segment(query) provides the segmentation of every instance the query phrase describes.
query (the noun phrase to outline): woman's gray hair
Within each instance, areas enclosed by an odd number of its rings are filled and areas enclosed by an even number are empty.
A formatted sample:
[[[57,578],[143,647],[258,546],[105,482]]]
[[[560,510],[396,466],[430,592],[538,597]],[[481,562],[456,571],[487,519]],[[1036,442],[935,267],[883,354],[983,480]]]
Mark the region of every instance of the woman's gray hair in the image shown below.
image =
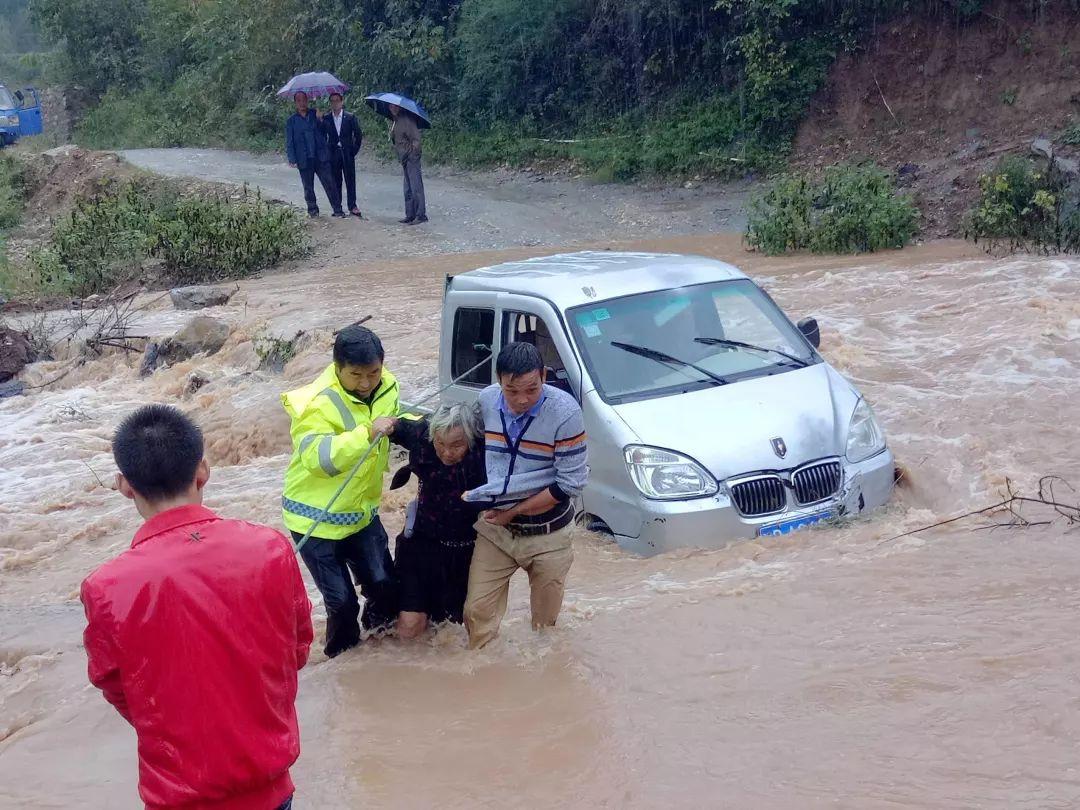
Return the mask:
[[[434,441],[436,434],[445,432],[457,428],[461,428],[470,447],[474,446],[477,439],[483,431],[483,426],[478,409],[475,405],[460,403],[453,403],[440,406],[429,418],[429,438]]]

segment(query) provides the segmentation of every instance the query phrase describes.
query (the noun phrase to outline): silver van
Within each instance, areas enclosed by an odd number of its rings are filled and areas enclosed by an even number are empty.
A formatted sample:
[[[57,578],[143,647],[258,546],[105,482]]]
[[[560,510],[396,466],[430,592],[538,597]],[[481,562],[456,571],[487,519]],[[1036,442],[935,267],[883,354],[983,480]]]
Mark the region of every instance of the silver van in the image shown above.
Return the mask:
[[[807,318],[795,326],[764,291],[732,265],[698,256],[598,251],[549,256],[478,269],[447,278],[442,319],[440,378],[444,385],[480,365],[443,395],[449,401],[471,401],[494,380],[494,357],[506,343],[525,340],[539,347],[548,368],[548,382],[572,394],[582,405],[589,442],[590,480],[579,505],[593,529],[611,533],[621,546],[647,555],[680,546],[719,547],[741,538],[787,533],[830,518],[863,513],[887,502],[894,483],[894,461],[870,406],[853,386],[818,355],[819,333],[816,321]]]

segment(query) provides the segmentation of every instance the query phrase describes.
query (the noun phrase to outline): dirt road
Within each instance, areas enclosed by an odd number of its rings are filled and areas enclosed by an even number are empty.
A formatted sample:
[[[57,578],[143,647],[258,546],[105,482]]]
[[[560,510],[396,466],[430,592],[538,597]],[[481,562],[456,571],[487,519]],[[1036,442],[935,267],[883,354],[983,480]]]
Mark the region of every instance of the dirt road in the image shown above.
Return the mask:
[[[425,180],[430,223],[414,228],[397,224],[403,213],[401,176],[396,167],[364,157],[358,165],[359,183],[358,203],[366,219],[333,220],[321,188],[316,187],[323,217],[312,225],[316,254],[304,266],[325,267],[368,260],[478,251],[514,247],[574,244],[743,230],[747,185],[694,184],[693,188],[625,186],[515,172],[469,172],[427,167]],[[181,149],[126,150],[120,154],[134,165],[162,175],[241,184],[259,188],[263,196],[305,207],[297,171],[290,169],[281,156],[217,150]]]

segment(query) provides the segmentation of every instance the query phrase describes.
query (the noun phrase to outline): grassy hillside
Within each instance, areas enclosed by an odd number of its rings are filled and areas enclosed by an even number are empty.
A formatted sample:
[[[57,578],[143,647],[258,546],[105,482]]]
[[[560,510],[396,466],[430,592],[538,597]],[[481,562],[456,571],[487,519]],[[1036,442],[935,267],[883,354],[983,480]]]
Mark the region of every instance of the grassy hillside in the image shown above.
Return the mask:
[[[669,0],[662,4],[649,0],[214,0],[30,0],[35,21],[61,49],[56,68],[100,101],[81,129],[84,140],[95,146],[230,144],[260,148],[277,144],[287,107],[272,92],[298,70],[331,69],[362,93],[396,89],[421,99],[439,123],[428,141],[430,157],[474,165],[570,158],[606,179],[627,179],[647,174],[725,174],[772,166],[785,158],[798,122],[838,56],[857,52],[869,31],[902,13],[954,24],[960,37],[967,22],[993,14],[994,4],[980,0]],[[1053,5],[1077,14],[1077,0],[1020,0],[1021,12],[1035,19]],[[378,133],[382,123],[369,119],[365,130]]]

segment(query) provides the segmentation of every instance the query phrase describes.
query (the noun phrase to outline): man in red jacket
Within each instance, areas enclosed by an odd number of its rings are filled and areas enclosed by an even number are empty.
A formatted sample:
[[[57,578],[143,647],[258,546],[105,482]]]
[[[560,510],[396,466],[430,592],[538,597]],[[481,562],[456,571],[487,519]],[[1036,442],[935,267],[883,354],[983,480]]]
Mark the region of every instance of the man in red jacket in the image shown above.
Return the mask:
[[[138,739],[140,796],[149,810],[273,810],[290,808],[294,789],[288,770],[300,754],[296,706],[297,672],[305,665],[313,636],[310,605],[291,544],[278,532],[265,526],[220,518],[200,504],[209,473],[200,430],[177,409],[156,405],[139,409],[124,420],[112,440],[119,491],[134,502],[145,522],[136,534],[130,548],[92,573],[82,584],[81,596],[88,622],[84,637],[91,681],[134,728]]]

